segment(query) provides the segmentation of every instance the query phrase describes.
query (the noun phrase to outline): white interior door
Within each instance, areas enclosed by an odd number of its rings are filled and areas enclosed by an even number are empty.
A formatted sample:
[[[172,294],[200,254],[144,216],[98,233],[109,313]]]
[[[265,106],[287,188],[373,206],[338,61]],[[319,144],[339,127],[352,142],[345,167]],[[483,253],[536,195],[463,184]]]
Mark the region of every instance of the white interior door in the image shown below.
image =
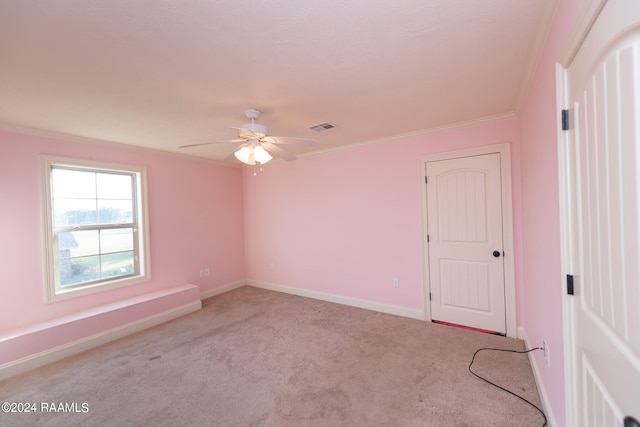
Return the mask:
[[[505,288],[503,250],[500,152],[488,154],[436,161],[426,162],[427,188],[428,264],[429,272],[431,319],[506,334],[505,307]]]
[[[567,369],[569,420],[572,425],[602,427],[623,425],[624,417],[631,416],[640,421],[640,84],[640,2],[636,0],[608,0],[566,72],[570,117],[570,126],[566,149],[565,193],[568,199],[564,230],[568,248],[567,272],[574,275],[574,295],[565,297],[565,311],[568,324]]]

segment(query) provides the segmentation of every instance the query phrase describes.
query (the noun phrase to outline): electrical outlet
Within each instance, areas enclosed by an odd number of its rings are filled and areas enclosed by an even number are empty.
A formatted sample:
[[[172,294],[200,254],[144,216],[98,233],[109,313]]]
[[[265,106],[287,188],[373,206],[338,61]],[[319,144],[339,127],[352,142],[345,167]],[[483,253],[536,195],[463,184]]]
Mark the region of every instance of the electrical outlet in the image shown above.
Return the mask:
[[[550,351],[547,343],[543,339],[543,343],[542,348],[543,348],[544,356],[547,366],[550,367]]]
[[[393,287],[399,287],[399,279],[397,278],[393,278]]]

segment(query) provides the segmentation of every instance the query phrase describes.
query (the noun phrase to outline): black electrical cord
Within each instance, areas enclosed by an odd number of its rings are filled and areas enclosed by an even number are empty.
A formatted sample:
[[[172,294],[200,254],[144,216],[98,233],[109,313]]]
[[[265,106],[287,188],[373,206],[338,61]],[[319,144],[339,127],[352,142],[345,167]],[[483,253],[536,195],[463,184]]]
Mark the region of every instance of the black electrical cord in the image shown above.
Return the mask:
[[[512,353],[525,354],[537,350],[544,350],[540,347],[538,347],[523,351],[510,350],[506,349],[490,348],[481,348],[476,351],[473,356],[468,368],[471,373],[475,376],[484,381],[500,389],[507,392],[525,402],[540,412],[544,418],[544,423],[542,427],[547,426],[547,418],[545,414],[541,409],[531,402],[522,397],[515,393],[492,382],[481,376],[476,373],[471,369],[475,359],[476,355],[481,351],[487,350],[494,351],[510,352]]]

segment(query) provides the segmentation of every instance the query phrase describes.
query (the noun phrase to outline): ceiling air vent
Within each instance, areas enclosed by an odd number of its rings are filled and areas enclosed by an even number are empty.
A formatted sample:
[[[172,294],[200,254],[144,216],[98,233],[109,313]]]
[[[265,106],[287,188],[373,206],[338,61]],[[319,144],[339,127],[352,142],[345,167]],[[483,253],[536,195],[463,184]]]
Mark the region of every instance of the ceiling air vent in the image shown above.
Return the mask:
[[[324,132],[332,129],[335,128],[335,125],[334,125],[327,122],[319,124],[310,127],[308,128],[317,132]]]

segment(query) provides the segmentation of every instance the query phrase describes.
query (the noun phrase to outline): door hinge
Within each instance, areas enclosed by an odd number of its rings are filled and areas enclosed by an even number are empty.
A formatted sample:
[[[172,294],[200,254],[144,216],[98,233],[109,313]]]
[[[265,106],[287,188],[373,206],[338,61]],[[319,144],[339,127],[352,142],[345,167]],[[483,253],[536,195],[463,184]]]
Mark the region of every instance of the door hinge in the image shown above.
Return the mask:
[[[569,130],[569,125],[570,127],[569,120],[569,110],[565,109],[563,109],[561,113],[562,130],[564,131]]]
[[[430,241],[430,237],[428,233],[426,236],[426,240],[428,244]]]
[[[574,279],[573,275],[566,274],[567,288],[567,294],[570,295],[574,295]]]
[[[429,299],[431,302],[432,298],[432,294],[433,293],[429,292]]]
[[[428,179],[426,175],[425,178],[425,184],[427,184]]]

